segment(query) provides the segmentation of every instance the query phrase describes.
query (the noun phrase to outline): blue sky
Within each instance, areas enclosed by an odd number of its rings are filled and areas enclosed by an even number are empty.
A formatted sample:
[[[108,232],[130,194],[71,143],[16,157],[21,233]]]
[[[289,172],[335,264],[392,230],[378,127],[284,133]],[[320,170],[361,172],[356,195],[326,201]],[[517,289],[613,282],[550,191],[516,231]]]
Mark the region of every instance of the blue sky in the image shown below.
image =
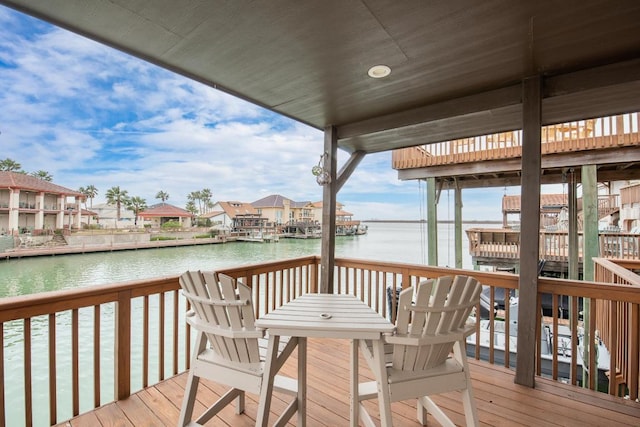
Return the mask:
[[[310,172],[323,150],[323,136],[321,132],[61,29],[0,6],[0,159],[10,158],[20,163],[27,172],[47,170],[55,183],[73,189],[89,185],[97,186],[99,193],[93,204],[104,202],[104,194],[110,187],[119,186],[133,196],[141,196],[149,205],[159,202],[154,196],[161,190],[170,194],[168,203],[184,207],[189,192],[210,188],[214,200],[251,202],[271,194],[279,194],[297,201],[322,200],[322,190]],[[419,219],[424,217],[424,186],[415,181],[400,181],[391,166],[391,152],[366,156],[338,195],[338,200],[358,219]],[[505,188],[464,190],[463,195],[463,215],[466,220],[501,219],[501,199]],[[439,219],[453,219],[453,196],[443,192],[439,208]],[[347,154],[339,151],[339,167],[347,160]],[[507,194],[517,194],[518,188],[507,188]]]

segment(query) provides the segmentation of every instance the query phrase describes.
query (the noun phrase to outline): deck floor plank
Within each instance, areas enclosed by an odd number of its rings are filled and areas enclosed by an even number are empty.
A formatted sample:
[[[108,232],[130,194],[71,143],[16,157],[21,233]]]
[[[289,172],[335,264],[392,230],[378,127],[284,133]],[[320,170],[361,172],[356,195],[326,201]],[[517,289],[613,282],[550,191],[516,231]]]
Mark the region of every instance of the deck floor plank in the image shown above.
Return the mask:
[[[532,389],[514,383],[514,372],[503,367],[470,359],[473,387],[481,426],[571,426],[640,425],[640,404],[536,377],[536,388]],[[308,339],[308,361],[307,424],[311,426],[340,426],[349,424],[349,340]],[[176,425],[188,374],[180,374],[135,394],[128,399],[109,404],[59,425],[68,427],[101,426],[115,426]],[[258,404],[258,396],[246,394],[245,414],[236,415],[234,406],[229,406],[205,425],[209,426],[254,426]],[[417,427],[415,399],[392,404],[394,427]],[[226,391],[225,387],[213,382],[203,380],[200,385],[194,412],[198,414]],[[453,392],[433,397],[458,426],[465,423],[459,393]],[[275,394],[272,403],[271,422],[282,412],[290,396]],[[295,352],[283,368],[283,373],[295,377],[297,373],[297,358]],[[377,399],[364,403],[374,420],[379,424]],[[361,381],[373,378],[362,356],[360,368]],[[297,426],[295,415],[288,426]],[[430,414],[427,422],[438,425]]]
[[[95,413],[102,427],[135,427],[129,420],[128,415],[123,412],[116,402],[113,402],[96,409]],[[135,398],[135,395],[130,397],[131,398]]]

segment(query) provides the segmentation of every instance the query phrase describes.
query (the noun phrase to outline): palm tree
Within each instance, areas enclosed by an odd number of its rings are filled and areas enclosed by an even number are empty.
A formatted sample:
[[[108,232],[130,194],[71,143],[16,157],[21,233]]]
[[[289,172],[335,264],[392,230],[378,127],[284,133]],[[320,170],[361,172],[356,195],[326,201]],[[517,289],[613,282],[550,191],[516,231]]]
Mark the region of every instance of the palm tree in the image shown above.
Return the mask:
[[[91,200],[90,205],[92,209],[92,202],[93,198],[97,195],[98,191],[96,187],[92,185],[90,185],[85,188],[86,187],[81,187],[77,190],[85,196],[84,199],[84,204],[86,210],[87,208],[87,199]],[[91,216],[89,216],[89,225],[91,220]]]
[[[0,171],[4,171],[15,172],[20,171],[21,167],[21,164],[9,158],[7,158],[3,160],[0,160]]]
[[[201,215],[202,211],[202,205],[201,203],[202,199],[202,195],[201,191],[193,191],[187,196],[189,201],[193,202],[195,206],[196,201],[198,204],[198,211]]]
[[[156,195],[155,198],[157,199],[161,199],[163,204],[165,203],[165,201],[169,199],[169,195],[168,193],[163,191],[159,191]]]
[[[92,199],[96,197],[98,193],[98,189],[93,185],[88,185],[85,189],[84,193],[86,196],[90,201],[90,208],[92,208]]]
[[[117,209],[117,221],[120,221],[120,216],[122,203],[126,205],[129,199],[128,196],[128,192],[125,190],[121,190],[119,186],[114,186],[108,190],[105,194],[106,199],[108,204],[115,204]]]
[[[197,215],[198,211],[198,210],[194,202],[195,201],[189,200],[191,201],[188,201],[185,207],[185,211],[186,210],[194,215],[194,216]]]
[[[209,211],[209,207],[211,203],[212,193],[210,189],[206,188],[200,191],[203,204],[204,208],[204,213],[208,212]]]
[[[126,203],[126,208],[134,213],[134,225],[137,226],[137,220],[139,212],[143,211],[147,208],[146,204],[146,200],[138,196],[135,196],[128,199]]]
[[[29,175],[46,181],[51,182],[53,179],[52,175],[46,171],[42,170],[37,170],[39,171],[33,172]]]

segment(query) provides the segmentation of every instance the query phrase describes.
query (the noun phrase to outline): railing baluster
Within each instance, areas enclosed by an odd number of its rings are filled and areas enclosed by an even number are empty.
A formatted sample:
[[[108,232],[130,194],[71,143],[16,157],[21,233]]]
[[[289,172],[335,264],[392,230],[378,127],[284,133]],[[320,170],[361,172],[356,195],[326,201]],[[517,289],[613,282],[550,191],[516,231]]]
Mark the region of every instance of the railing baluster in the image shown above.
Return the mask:
[[[25,410],[25,426],[33,426],[32,411],[32,367],[31,344],[31,318],[24,318],[24,339],[23,343],[24,353],[24,378]]]
[[[618,388],[617,361],[618,357],[617,353],[618,345],[617,339],[618,331],[617,333],[618,319],[618,309],[619,302],[615,301],[609,301],[610,315],[609,321],[610,327],[610,335],[613,339],[608,343],[610,354],[609,364],[610,368],[609,373],[609,394],[618,396]]]
[[[143,298],[143,314],[142,316],[143,324],[142,363],[142,386],[147,388],[148,384],[149,374],[149,338],[150,340],[149,331],[149,296],[145,295]]]
[[[558,299],[562,296],[555,295],[555,293],[552,297],[552,339],[550,351],[552,352],[552,378],[556,381],[558,378],[558,322],[558,316],[559,312]]]
[[[570,307],[571,305],[570,314],[571,337],[570,342],[571,347],[570,376],[570,381],[572,385],[577,385],[577,355],[578,347],[577,343],[578,339],[577,336],[578,314],[578,297],[573,297],[573,295],[570,299]]]
[[[100,359],[101,353],[100,349],[101,335],[100,331],[101,329],[101,309],[100,305],[94,305],[94,330],[93,355],[94,373],[93,377],[94,383],[94,407],[99,407],[101,403],[101,368]]]
[[[79,310],[76,308],[72,310],[72,324],[71,328],[72,342],[72,405],[73,416],[77,416],[79,413],[79,400],[80,396],[79,387],[79,316]]]
[[[178,357],[179,349],[178,334],[179,330],[178,326],[179,308],[179,299],[178,301],[179,294],[176,289],[173,293],[173,356],[173,370],[172,375],[176,375],[178,372]]]
[[[165,293],[159,293],[159,317],[158,332],[159,336],[158,338],[159,342],[158,347],[158,368],[159,380],[161,381],[165,379],[165,314]]]
[[[57,423],[57,384],[56,379],[57,375],[56,360],[56,320],[55,313],[50,313],[48,316],[48,341],[49,363],[49,422],[51,426]],[[2,397],[2,402],[4,402],[4,394]],[[4,420],[4,414],[2,414],[2,420]]]

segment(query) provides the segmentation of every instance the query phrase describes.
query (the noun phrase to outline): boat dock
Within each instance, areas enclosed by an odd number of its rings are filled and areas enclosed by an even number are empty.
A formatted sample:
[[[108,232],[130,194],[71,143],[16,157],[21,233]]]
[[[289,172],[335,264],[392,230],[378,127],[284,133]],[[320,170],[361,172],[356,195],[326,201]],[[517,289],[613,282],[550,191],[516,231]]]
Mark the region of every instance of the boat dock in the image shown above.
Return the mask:
[[[238,240],[234,237],[225,237],[221,238],[215,237],[213,238],[201,238],[166,240],[160,240],[145,242],[88,245],[76,246],[65,245],[55,246],[40,246],[10,249],[0,253],[0,259],[13,259],[30,257],[81,254],[101,252],[107,252],[146,249],[153,249],[171,247],[203,245],[219,244]]]

